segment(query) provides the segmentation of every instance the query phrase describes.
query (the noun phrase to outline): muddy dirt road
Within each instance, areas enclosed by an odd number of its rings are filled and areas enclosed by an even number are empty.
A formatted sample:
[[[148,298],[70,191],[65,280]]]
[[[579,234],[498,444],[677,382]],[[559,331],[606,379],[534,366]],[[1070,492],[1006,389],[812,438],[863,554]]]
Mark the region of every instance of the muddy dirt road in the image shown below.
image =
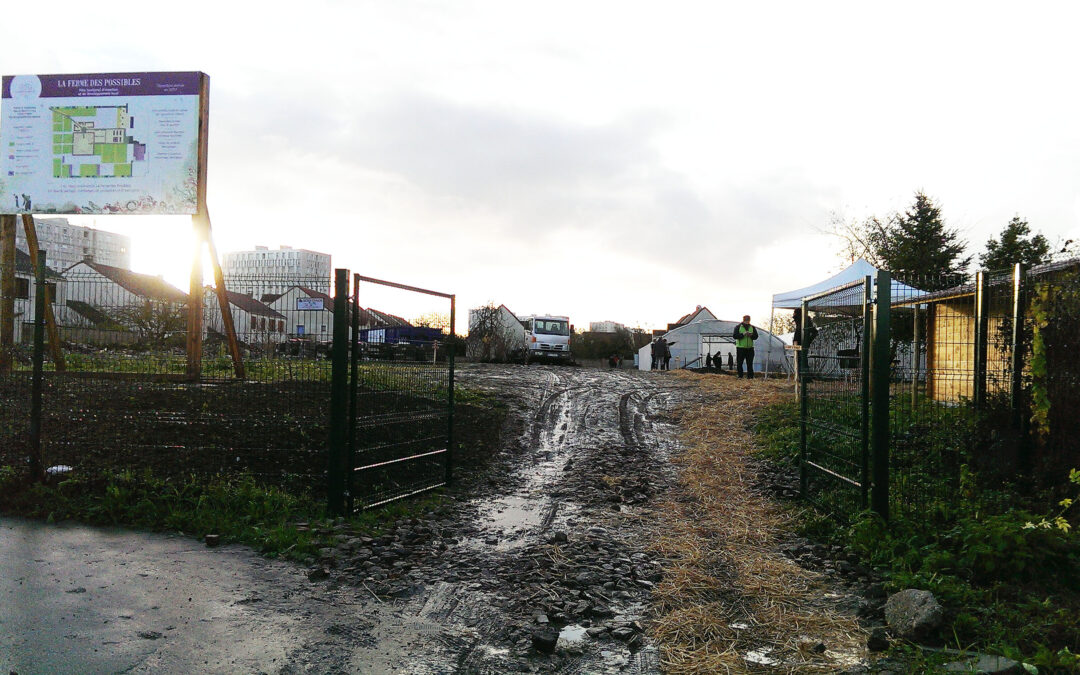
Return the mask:
[[[373,668],[415,673],[460,672],[658,672],[657,652],[645,641],[640,620],[653,585],[660,579],[660,567],[647,550],[649,502],[675,478],[666,460],[676,445],[676,430],[664,417],[680,395],[661,379],[635,372],[550,367],[470,366],[461,371],[462,386],[496,392],[510,407],[502,454],[484,475],[465,477],[456,491],[457,506],[435,523],[418,524],[398,535],[396,541],[374,542],[360,554],[364,583],[387,601],[380,603],[372,647],[356,649],[346,667],[358,670]],[[417,528],[432,532],[423,544],[401,545],[411,537],[417,538]]]
[[[11,635],[6,647],[18,646],[17,662],[0,664],[21,673],[43,672],[40,649],[59,650],[83,672],[144,672],[195,667],[201,672],[320,673],[502,673],[507,672],[658,673],[658,654],[645,637],[640,621],[653,587],[661,578],[660,565],[648,548],[651,505],[675,480],[667,458],[677,448],[676,429],[668,420],[669,411],[691,392],[661,374],[540,366],[492,366],[467,364],[459,370],[460,386],[496,392],[509,408],[501,451],[484,469],[462,470],[446,504],[429,517],[399,521],[379,538],[363,537],[343,524],[335,527],[337,546],[326,549],[310,571],[256,557],[237,546],[214,550],[177,544],[177,538],[133,533],[120,537],[83,528],[76,534],[47,526],[1,528],[0,536],[35,540],[39,551],[49,537],[75,537],[96,563],[90,567],[77,555],[27,561],[18,583],[4,591],[12,598],[36,589],[34,626],[70,627],[51,646],[39,643],[49,630]],[[5,557],[22,555],[19,542],[2,549]],[[5,616],[5,627],[23,625],[17,617]]]

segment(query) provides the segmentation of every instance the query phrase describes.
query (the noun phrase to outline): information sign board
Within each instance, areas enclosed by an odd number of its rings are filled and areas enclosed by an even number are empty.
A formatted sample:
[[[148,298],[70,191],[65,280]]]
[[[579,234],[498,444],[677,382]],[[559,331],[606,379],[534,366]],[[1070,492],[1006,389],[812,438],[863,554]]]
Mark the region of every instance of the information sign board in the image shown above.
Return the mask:
[[[3,76],[0,104],[0,213],[115,214],[198,214],[205,162],[207,75],[197,72],[157,72],[100,74]]]
[[[324,310],[324,302],[323,298],[297,298],[297,310]]]

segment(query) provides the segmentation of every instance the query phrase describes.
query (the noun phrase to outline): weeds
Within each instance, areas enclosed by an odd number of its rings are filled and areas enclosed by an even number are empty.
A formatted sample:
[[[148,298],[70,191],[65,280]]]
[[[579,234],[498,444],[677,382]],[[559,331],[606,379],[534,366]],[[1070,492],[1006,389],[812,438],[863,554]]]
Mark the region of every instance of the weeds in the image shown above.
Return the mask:
[[[846,523],[813,510],[796,513],[798,531],[814,539],[846,546],[857,553],[865,563],[882,571],[889,591],[913,588],[931,590],[946,609],[946,622],[939,637],[941,645],[997,653],[1048,668],[1080,669],[1080,553],[1080,542],[1059,528],[1024,527],[1039,518],[1026,510],[1039,501],[1004,483],[988,490],[970,465],[960,465],[958,488],[932,453],[905,453],[905,472],[916,473],[925,484],[923,494],[939,494],[959,489],[960,497],[936,508],[934,503],[925,505],[935,517],[920,517],[897,509],[888,525],[870,511],[859,514]],[[782,466],[798,466],[798,410],[789,400],[772,406],[758,416],[755,432],[763,456]],[[958,424],[935,433],[963,436],[972,433],[968,425]]]

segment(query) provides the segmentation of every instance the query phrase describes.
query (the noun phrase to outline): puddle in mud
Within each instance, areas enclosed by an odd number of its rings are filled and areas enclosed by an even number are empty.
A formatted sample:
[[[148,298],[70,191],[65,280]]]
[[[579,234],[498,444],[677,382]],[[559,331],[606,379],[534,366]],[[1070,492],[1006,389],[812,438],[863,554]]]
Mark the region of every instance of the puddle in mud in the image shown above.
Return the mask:
[[[558,640],[570,644],[574,644],[582,642],[585,638],[586,634],[586,628],[575,624],[563,627],[559,634]]]
[[[533,499],[517,496],[509,496],[483,500],[479,503],[477,523],[480,531],[479,535],[463,538],[462,543],[468,547],[491,549],[505,551],[525,543],[525,534],[542,529],[550,529],[566,525],[580,509],[579,505],[558,503],[538,498]]]

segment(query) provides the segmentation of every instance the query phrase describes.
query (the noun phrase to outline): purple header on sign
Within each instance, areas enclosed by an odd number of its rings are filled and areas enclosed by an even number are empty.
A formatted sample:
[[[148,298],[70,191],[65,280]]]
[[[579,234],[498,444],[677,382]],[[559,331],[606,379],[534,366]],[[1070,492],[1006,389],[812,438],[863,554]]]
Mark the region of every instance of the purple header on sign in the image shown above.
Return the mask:
[[[201,72],[153,72],[149,73],[132,73],[37,75],[41,85],[40,98],[108,96],[124,96],[199,95]],[[11,86],[14,76],[4,76],[2,80],[2,98],[12,98]]]

